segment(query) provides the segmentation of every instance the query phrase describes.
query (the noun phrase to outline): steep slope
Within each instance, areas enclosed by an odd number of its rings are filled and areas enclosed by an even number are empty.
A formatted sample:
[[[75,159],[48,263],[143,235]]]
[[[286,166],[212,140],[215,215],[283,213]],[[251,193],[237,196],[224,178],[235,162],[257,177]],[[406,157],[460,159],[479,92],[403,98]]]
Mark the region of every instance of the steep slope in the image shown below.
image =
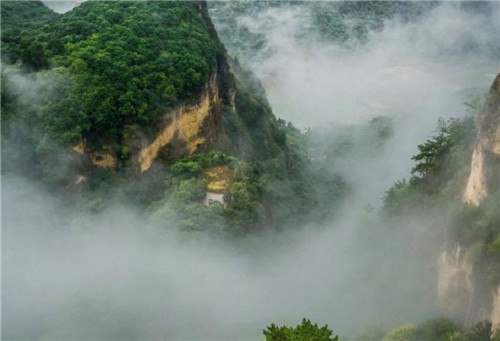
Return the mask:
[[[482,112],[480,118],[477,139],[472,158],[471,171],[463,196],[463,201],[477,206],[486,198],[489,193],[493,193],[497,191],[500,185],[500,152],[500,73],[496,78],[492,85]]]
[[[500,279],[497,274],[492,276],[491,271],[498,271],[500,258],[498,254],[500,247],[500,233],[499,229],[500,221],[498,217],[499,204],[498,191],[500,187],[500,73],[495,79],[491,87],[479,119],[477,136],[472,157],[470,174],[462,198],[464,202],[477,207],[481,214],[476,219],[475,225],[491,226],[489,234],[476,236],[475,243],[469,252],[476,252],[479,245],[483,243],[488,245],[487,249],[480,253],[480,257],[476,256],[475,271],[471,278],[482,286],[469,289],[471,297],[469,305],[469,317],[473,319],[486,318],[491,320],[494,330],[500,330]]]

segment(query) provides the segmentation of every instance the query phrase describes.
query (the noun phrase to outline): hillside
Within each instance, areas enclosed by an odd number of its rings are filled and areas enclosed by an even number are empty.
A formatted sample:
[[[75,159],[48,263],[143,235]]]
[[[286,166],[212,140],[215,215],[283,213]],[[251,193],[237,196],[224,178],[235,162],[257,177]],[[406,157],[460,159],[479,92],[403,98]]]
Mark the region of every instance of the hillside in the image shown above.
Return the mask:
[[[230,60],[214,29],[204,2],[97,2],[89,1],[62,15],[58,15],[42,26],[24,30],[15,37],[4,41],[2,55],[11,63],[5,65],[2,74],[2,131],[3,173],[25,175],[69,196],[73,193],[82,193],[91,207],[101,207],[100,202],[110,203],[115,195],[144,207],[172,194],[165,181],[170,168],[183,158],[198,154],[221,153],[232,159],[231,164],[244,163],[255,173],[241,194],[252,192],[248,200],[252,205],[240,204],[235,212],[251,210],[250,218],[244,218],[247,230],[264,219],[273,226],[279,222],[265,216],[271,215],[272,205],[262,208],[263,201],[273,202],[273,182],[286,182],[281,190],[299,193],[296,205],[304,205],[308,196],[302,187],[290,188],[295,180],[300,182],[311,176],[304,166],[307,157],[294,152],[288,141],[289,135],[300,135],[293,126],[276,119],[267,101],[264,90],[257,79],[235,61]],[[40,2],[9,2],[7,7],[10,12],[37,13],[39,7],[46,9]],[[323,190],[343,191],[344,186],[338,178],[333,181],[326,176],[319,179],[319,188],[324,181],[329,183]],[[6,17],[2,27],[14,26],[18,19],[12,15]],[[187,200],[189,211],[197,200]],[[313,193],[317,187],[313,186],[306,191]],[[331,205],[325,205],[323,216]],[[235,206],[238,197],[233,195]]]
[[[90,165],[110,168],[137,167],[142,172],[148,169],[161,150],[174,158],[217,146],[247,158],[269,158],[283,150],[285,145],[278,146],[273,140],[276,129],[274,116],[262,96],[257,93],[247,79],[237,80],[230,71],[227,58],[202,4],[160,2],[156,3],[120,3],[88,2],[61,16],[40,28],[22,32],[22,39],[13,40],[6,44],[3,53],[29,73],[23,76],[43,85],[38,99],[43,103],[39,108],[23,107],[21,112],[42,109],[43,120],[32,124],[31,128],[40,130],[39,141],[48,138],[53,142],[72,147],[76,151],[83,151],[90,159]],[[2,104],[5,132],[20,101],[10,100],[21,96],[24,89],[7,77],[5,82],[11,86]],[[29,3],[9,2],[6,9],[11,12],[24,10]],[[6,16],[2,23],[7,28],[17,22],[16,16]],[[256,144],[244,153],[238,145]],[[32,11],[43,5],[34,1]],[[261,133],[257,139],[250,131]]]

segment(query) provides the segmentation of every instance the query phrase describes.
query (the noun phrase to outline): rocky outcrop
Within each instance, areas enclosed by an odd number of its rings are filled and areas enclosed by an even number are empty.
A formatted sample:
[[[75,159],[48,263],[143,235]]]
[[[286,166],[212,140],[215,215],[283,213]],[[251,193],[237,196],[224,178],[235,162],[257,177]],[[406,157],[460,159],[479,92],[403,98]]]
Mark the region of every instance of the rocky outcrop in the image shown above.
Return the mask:
[[[471,165],[471,170],[463,195],[464,202],[478,206],[489,193],[497,191],[500,186],[500,170],[499,166],[500,162],[500,73],[494,81],[479,119],[478,133],[475,147],[473,153]]]
[[[219,119],[220,111],[219,91],[217,83],[217,73],[214,72],[206,86],[198,102],[193,105],[185,105],[179,106],[169,111],[163,115],[160,131],[153,140],[142,147],[137,154],[137,162],[141,172],[148,170],[153,162],[158,156],[161,150],[173,142],[177,144],[181,144],[185,146],[185,154],[191,154],[203,148],[203,147],[214,143],[220,129]]]
[[[78,154],[87,155],[90,165],[102,168],[109,168],[114,169],[117,165],[117,157],[115,156],[109,151],[110,147],[108,146],[103,147],[101,150],[89,150],[86,145],[84,141],[80,141],[72,147],[73,151],[77,152]]]
[[[469,253],[465,252],[463,248],[459,245],[455,245],[451,250],[444,251],[440,256],[438,262],[438,296],[440,309],[448,316],[463,323],[468,319],[468,313],[470,309],[474,289],[473,280],[473,267]]]
[[[500,330],[500,286],[493,288],[483,282],[477,268],[477,260],[475,261],[473,248],[465,248],[458,243],[455,246],[441,253],[438,262],[438,282],[437,288],[438,305],[442,313],[446,316],[465,326],[471,326],[479,322],[487,320],[491,321],[494,330]]]
[[[211,67],[211,72],[198,92],[184,99],[175,106],[165,110],[157,119],[146,126],[135,124],[125,125],[109,136],[91,135],[92,141],[83,139],[77,144],[72,146],[73,151],[86,157],[86,163],[78,174],[89,178],[95,168],[119,169],[127,169],[126,173],[133,176],[151,174],[151,168],[158,160],[159,168],[167,169],[159,163],[169,164],[188,155],[213,149],[224,151],[245,160],[266,159],[286,154],[286,142],[277,131],[276,119],[266,99],[264,90],[259,81],[249,72],[241,68],[237,60],[231,61],[220,41],[211,21],[205,1],[191,1],[204,22],[208,33],[216,44],[220,44]]]

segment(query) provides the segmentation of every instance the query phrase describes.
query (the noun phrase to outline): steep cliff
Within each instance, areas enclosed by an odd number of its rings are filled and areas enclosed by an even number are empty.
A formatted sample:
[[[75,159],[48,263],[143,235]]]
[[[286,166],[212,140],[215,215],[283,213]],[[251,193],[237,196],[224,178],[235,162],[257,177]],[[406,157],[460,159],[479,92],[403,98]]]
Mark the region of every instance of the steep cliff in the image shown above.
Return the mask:
[[[441,307],[447,315],[455,318],[468,325],[484,320],[491,320],[494,331],[499,329],[500,311],[499,275],[500,265],[500,219],[498,190],[500,185],[500,75],[498,75],[492,85],[479,118],[477,133],[471,160],[470,172],[462,196],[462,200],[466,205],[457,210],[460,214],[451,222],[451,229],[455,235],[455,246],[443,253],[439,261],[439,280],[438,289]]]
[[[453,248],[447,251],[443,251],[438,260],[438,295],[440,308],[446,315],[462,322],[469,320],[468,312],[474,289],[473,277],[473,267],[471,259],[471,254],[464,251],[464,248],[456,244]]]
[[[471,166],[471,170],[463,196],[463,201],[478,206],[486,197],[490,193],[496,192],[499,188],[500,184],[500,84],[500,73],[496,78],[492,85],[479,120],[479,126],[476,144],[473,153]]]

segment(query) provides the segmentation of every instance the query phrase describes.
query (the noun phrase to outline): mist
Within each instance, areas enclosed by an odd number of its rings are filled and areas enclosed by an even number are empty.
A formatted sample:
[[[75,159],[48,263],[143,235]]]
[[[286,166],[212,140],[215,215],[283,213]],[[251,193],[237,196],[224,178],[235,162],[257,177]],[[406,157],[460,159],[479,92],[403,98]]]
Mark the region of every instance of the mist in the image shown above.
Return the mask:
[[[482,100],[500,67],[500,39],[497,34],[500,30],[500,6],[492,4],[493,12],[469,11],[454,2],[444,2],[414,22],[404,22],[398,17],[385,21],[382,30],[369,32],[366,44],[356,41],[346,44],[329,41],[311,31],[314,26],[310,7],[293,6],[285,9],[273,8],[250,15],[237,18],[238,26],[248,29],[251,33],[265,37],[264,50],[253,58],[246,55],[237,56],[262,80],[275,114],[291,122],[298,127],[322,131],[354,124],[363,124],[376,117],[385,116],[393,118],[394,134],[386,143],[384,150],[376,155],[350,160],[342,174],[356,184],[361,207],[368,204],[379,205],[384,192],[398,179],[407,177],[413,165],[411,158],[417,151],[417,146],[434,133],[439,118],[462,117],[467,113],[464,104],[478,98]]]
[[[337,222],[335,230],[310,226],[308,230],[282,235],[269,234],[236,242],[210,238],[186,238],[172,226],[166,230],[155,225],[129,207],[112,207],[94,217],[82,216],[74,212],[61,213],[61,203],[39,188],[15,179],[3,179],[3,331],[5,339],[45,339],[56,340],[79,339],[260,339],[262,329],[271,322],[294,324],[304,316],[329,325],[338,333],[356,334],[362,326],[377,323],[391,325],[404,322],[408,319],[420,320],[425,318],[432,304],[434,281],[411,283],[424,270],[430,275],[435,269],[412,259],[427,237],[413,226],[400,230],[392,230],[390,239],[377,237],[366,227],[369,245],[354,239],[352,221]],[[415,247],[407,251],[405,241],[415,243]],[[392,308],[380,311],[381,305],[388,305]],[[413,305],[412,312],[407,311],[410,301]]]
[[[200,235],[193,238],[185,235],[175,226],[161,226],[134,207],[119,203],[93,215],[71,208],[44,188],[15,177],[2,177],[2,244],[3,268],[2,291],[2,334],[5,339],[88,340],[96,339],[201,340],[260,340],[265,327],[271,323],[295,325],[305,316],[319,324],[328,324],[335,334],[352,337],[370,325],[382,325],[386,330],[405,322],[417,323],[440,315],[437,305],[437,260],[445,242],[445,236],[416,215],[386,226],[381,225],[376,215],[385,191],[397,180],[408,177],[418,145],[434,132],[439,117],[460,117],[467,114],[463,103],[483,96],[499,68],[499,56],[485,51],[495,33],[500,31],[500,6],[485,19],[482,14],[465,12],[453,4],[444,3],[412,24],[389,19],[382,30],[370,32],[368,42],[348,47],[312,35],[305,39],[301,32],[312,26],[308,10],[299,6],[284,10],[268,9],[255,16],[238,18],[238,24],[266,37],[267,54],[239,59],[262,80],[275,115],[290,121],[301,129],[308,128],[328,134],[345,126],[366,123],[378,116],[391,116],[394,132],[379,151],[371,155],[354,155],[330,166],[353,186],[354,192],[336,218],[319,226],[310,224],[297,231],[267,232],[236,240]],[[477,48],[464,51],[463,40],[474,39]]]

